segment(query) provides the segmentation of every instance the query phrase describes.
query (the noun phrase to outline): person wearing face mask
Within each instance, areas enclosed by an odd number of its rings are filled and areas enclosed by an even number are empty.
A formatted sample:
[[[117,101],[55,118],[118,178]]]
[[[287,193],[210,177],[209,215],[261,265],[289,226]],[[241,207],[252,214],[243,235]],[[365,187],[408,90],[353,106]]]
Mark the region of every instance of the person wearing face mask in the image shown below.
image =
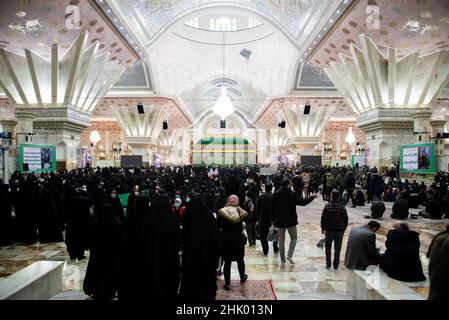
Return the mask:
[[[133,212],[134,208],[134,204],[136,197],[138,197],[140,194],[140,187],[137,185],[135,185],[132,191],[128,197],[127,202],[126,212],[128,217],[128,214]]]
[[[188,192],[190,193],[187,193],[185,201],[187,204],[189,203],[193,194],[193,192]]]
[[[114,215],[116,219],[117,219],[123,224],[125,221],[124,209],[115,189],[113,189],[108,200],[108,202],[113,208]]]
[[[185,210],[185,206],[182,206],[182,200],[180,197],[176,197],[178,198],[175,198],[173,208],[174,206],[174,212],[181,222],[183,219]]]

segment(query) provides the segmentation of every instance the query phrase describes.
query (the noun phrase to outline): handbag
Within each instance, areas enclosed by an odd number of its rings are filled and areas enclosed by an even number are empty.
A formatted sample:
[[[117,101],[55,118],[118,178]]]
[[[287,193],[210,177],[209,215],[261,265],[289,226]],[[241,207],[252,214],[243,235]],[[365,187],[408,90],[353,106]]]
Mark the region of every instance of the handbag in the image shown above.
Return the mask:
[[[260,236],[260,222],[257,222],[255,225],[255,234],[256,240],[260,240],[261,239]]]
[[[345,189],[342,194],[342,201],[346,203],[347,202],[348,202],[349,195],[347,189]]]
[[[277,228],[273,225],[272,225],[269,230],[268,236],[267,237],[267,241],[270,242],[278,241],[278,232]]]

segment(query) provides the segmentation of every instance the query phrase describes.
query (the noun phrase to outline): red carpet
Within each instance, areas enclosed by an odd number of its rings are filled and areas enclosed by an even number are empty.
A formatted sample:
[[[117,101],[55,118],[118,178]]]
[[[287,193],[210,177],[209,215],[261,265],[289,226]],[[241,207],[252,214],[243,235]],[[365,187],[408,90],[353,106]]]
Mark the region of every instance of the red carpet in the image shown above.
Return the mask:
[[[240,284],[240,281],[231,281],[230,291],[226,291],[223,289],[224,281],[222,280],[217,281],[218,289],[216,299],[219,300],[277,300],[277,299],[271,280],[248,280],[245,284]]]

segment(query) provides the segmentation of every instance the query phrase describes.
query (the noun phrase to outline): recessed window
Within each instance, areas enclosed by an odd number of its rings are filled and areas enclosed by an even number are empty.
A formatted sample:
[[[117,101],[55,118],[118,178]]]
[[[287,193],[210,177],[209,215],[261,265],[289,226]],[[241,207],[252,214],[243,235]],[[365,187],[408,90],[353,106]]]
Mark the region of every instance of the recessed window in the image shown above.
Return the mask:
[[[236,31],[256,27],[262,24],[261,22],[251,17],[246,17],[238,15],[225,15],[221,16],[201,16],[192,18],[184,22],[184,24],[193,28],[202,29],[208,29],[211,31]]]
[[[231,18],[233,19],[223,17],[221,18],[211,18],[210,21],[210,30],[213,31],[233,31],[237,30],[237,19],[235,18]]]
[[[196,17],[186,22],[185,24],[191,27],[198,28],[199,24],[198,23],[198,17]]]

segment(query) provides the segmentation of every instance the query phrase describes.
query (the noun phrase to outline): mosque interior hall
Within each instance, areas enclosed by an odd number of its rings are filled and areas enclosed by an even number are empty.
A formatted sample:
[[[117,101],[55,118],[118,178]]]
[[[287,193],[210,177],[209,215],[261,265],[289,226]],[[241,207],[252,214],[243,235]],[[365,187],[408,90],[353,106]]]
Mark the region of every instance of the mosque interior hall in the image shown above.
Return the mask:
[[[449,294],[449,4],[446,0],[4,0],[0,2],[0,300],[267,300],[448,300]]]

